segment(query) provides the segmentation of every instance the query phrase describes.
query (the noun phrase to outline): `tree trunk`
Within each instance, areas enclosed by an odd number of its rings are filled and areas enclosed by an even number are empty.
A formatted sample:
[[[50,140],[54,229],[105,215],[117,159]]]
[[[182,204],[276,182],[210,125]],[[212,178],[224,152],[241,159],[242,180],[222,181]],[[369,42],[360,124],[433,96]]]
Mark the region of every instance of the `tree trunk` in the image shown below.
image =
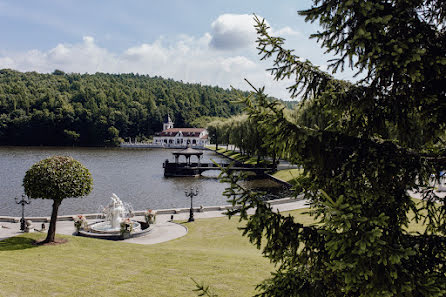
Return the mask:
[[[272,164],[273,162],[273,167],[277,169],[276,160],[277,162],[276,157],[276,151],[274,147],[273,150],[273,157]]]
[[[58,209],[61,203],[61,200],[54,200],[53,205],[50,223],[47,236],[44,242],[46,243],[53,242],[54,242],[55,238],[56,229],[56,225],[57,219]]]
[[[218,138],[218,134],[219,133],[215,132],[215,138],[216,146],[216,150],[218,150],[219,139]]]

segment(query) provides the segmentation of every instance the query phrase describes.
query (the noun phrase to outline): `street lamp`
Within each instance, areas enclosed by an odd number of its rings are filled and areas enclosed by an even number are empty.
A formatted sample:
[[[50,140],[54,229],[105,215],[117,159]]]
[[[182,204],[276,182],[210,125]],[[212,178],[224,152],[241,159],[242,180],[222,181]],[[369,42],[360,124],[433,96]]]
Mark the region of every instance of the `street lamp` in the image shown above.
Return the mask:
[[[198,195],[198,189],[193,190],[195,189],[192,186],[189,191],[187,190],[185,190],[185,193],[186,197],[190,197],[191,201],[190,212],[190,216],[188,220],[188,222],[192,222],[194,221],[193,206],[193,197]]]
[[[21,204],[22,206],[22,216],[20,222],[20,230],[23,231],[25,230],[25,222],[24,209],[26,204],[30,204],[30,200],[24,195],[22,195],[22,199],[19,201],[17,197],[15,197],[16,204]]]

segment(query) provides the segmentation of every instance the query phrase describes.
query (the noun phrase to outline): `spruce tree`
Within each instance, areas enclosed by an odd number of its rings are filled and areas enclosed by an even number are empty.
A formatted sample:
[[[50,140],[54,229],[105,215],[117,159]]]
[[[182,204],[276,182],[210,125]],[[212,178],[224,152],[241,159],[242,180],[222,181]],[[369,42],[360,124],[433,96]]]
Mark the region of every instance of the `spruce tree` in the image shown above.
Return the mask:
[[[254,89],[253,95],[245,99],[247,114],[267,131],[264,135],[265,147],[274,146],[293,163],[301,164],[305,172],[297,180],[296,191],[310,202],[310,213],[319,223],[310,226],[301,224],[296,218],[276,213],[255,194],[238,185],[239,177],[228,172],[224,179],[233,183],[224,193],[240,208],[229,215],[239,214],[246,224],[242,231],[277,267],[271,278],[259,285],[260,296],[446,296],[446,207],[443,198],[438,196],[432,183],[446,167],[446,102],[445,98],[446,86],[446,1],[315,0],[312,8],[298,13],[311,22],[318,21],[322,30],[313,35],[328,52],[337,56],[330,64],[332,71],[342,71],[346,66],[356,70],[361,78],[358,82],[340,81],[284,47],[284,38],[271,36],[266,22],[256,17],[257,43],[262,59],[274,59],[274,67],[269,70],[277,81],[292,77],[295,81],[289,88],[291,98],[299,97],[306,112],[304,121],[291,121],[277,102],[269,100],[263,88]],[[409,232],[407,227],[412,220],[424,222],[426,229],[420,233]],[[324,125],[318,125],[317,111],[324,114]],[[418,201],[411,198],[413,192],[419,192],[423,199]],[[255,207],[255,214],[249,217],[247,210]]]

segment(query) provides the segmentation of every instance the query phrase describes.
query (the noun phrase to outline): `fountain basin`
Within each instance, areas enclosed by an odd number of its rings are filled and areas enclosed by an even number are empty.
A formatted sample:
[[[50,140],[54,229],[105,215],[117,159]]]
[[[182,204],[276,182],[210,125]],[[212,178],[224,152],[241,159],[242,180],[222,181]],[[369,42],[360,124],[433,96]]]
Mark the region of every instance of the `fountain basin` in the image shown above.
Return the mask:
[[[129,219],[133,216],[133,213],[131,205],[123,203],[116,194],[112,193],[111,201],[108,206],[105,207],[101,210],[105,220],[88,224],[83,216],[78,216],[78,220],[75,221],[75,226],[78,231],[77,235],[88,237],[107,239],[116,240],[120,240],[144,235],[150,232],[149,224],[145,222],[138,222]],[[121,231],[121,224],[123,228]]]
[[[113,227],[111,223],[106,221],[102,221],[102,222],[93,223],[88,226],[89,231],[93,233],[110,234],[120,234],[120,226],[116,227]],[[136,232],[141,231],[141,224],[138,222],[132,221],[133,227],[133,231],[131,232]]]
[[[94,238],[112,240],[120,240],[124,239],[123,235],[121,234],[119,229],[117,230],[97,230],[98,227],[94,230],[91,229],[92,226],[98,225],[100,229],[105,226],[106,226],[108,222],[104,221],[93,223],[88,225],[89,228],[80,231],[76,234],[79,236]],[[143,222],[131,221],[134,223],[134,230],[129,234],[129,238],[133,238],[143,236],[149,234],[153,229],[147,223]],[[135,226],[137,226],[137,229],[135,229]]]

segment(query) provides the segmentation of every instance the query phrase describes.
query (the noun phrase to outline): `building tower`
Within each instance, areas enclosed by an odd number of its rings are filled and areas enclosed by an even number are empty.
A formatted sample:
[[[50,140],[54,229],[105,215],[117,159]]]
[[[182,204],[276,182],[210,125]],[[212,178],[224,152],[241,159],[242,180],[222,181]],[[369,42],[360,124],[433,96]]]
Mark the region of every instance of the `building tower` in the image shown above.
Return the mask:
[[[163,131],[174,127],[173,123],[168,113],[163,124]]]

